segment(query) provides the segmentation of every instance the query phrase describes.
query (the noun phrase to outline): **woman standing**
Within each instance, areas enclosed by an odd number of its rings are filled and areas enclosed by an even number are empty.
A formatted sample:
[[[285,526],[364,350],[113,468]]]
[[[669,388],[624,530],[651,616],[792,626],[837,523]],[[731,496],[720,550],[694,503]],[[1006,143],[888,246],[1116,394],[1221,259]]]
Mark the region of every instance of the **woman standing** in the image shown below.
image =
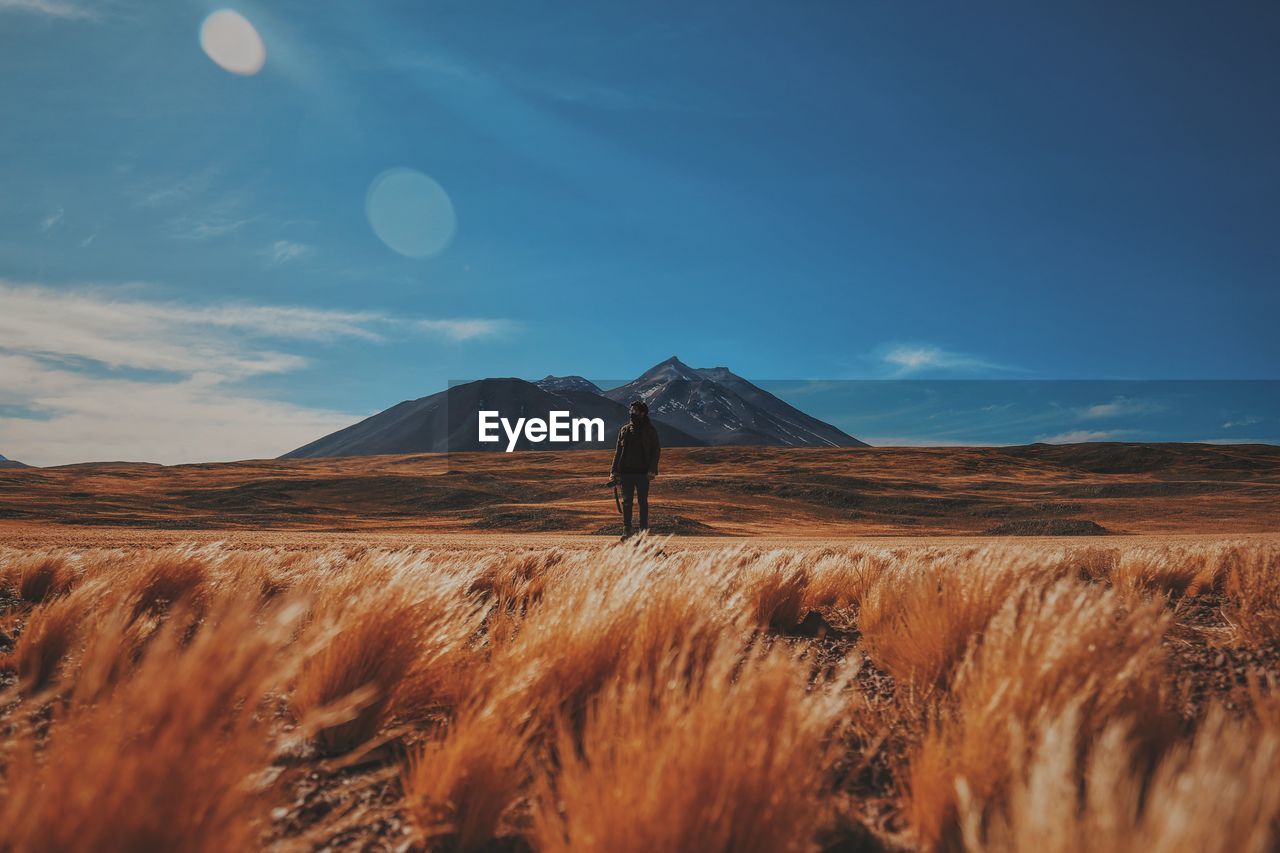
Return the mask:
[[[609,480],[610,485],[620,484],[623,492],[624,540],[632,536],[633,496],[638,494],[639,506],[639,529],[642,533],[648,529],[648,500],[649,482],[657,476],[660,453],[660,444],[658,435],[648,416],[648,405],[637,399],[629,406],[629,422],[620,428]]]

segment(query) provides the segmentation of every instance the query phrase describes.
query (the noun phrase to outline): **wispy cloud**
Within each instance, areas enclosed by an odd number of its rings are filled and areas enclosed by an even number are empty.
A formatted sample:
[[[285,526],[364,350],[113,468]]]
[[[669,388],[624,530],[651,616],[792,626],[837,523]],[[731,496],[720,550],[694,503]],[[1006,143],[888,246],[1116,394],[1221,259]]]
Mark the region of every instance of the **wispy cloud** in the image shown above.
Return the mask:
[[[231,218],[219,215],[187,216],[176,217],[170,224],[170,233],[175,239],[195,241],[205,241],[226,236],[235,232],[252,222],[253,218]]]
[[[213,184],[218,172],[217,168],[210,166],[188,174],[164,180],[145,183],[137,191],[137,205],[141,207],[158,207],[186,201],[209,190]]]
[[[6,308],[0,315],[0,349],[67,362],[94,362],[110,368],[180,372],[213,371],[230,378],[297,369],[305,363],[301,358],[253,343],[263,339],[330,340],[345,336],[381,341],[378,315],[290,307],[235,305],[189,306],[180,304],[119,299],[106,290],[66,291],[0,281],[0,301]]]
[[[244,389],[245,379],[300,370],[311,362],[297,351],[301,342],[326,343],[347,339],[376,343],[408,335],[433,335],[449,341],[468,340],[498,333],[506,324],[497,320],[441,320],[393,317],[380,312],[325,310],[304,307],[238,304],[196,305],[140,299],[108,288],[66,290],[0,281],[0,404],[35,413],[39,417],[0,416],[0,449],[31,464],[49,464],[110,458],[171,462],[274,456],[358,419],[359,415],[309,408],[257,396]]]
[[[1124,430],[1088,430],[1082,429],[1064,432],[1053,435],[1037,436],[1036,441],[1051,444],[1068,444],[1105,441],[1121,441],[1126,434]]]
[[[1110,402],[1093,405],[1082,408],[1078,413],[1078,417],[1083,420],[1100,419],[1106,419],[1144,414],[1157,413],[1165,410],[1164,405],[1158,401],[1149,399],[1116,396]]]
[[[272,265],[277,265],[299,259],[313,252],[313,247],[302,243],[285,240],[276,240],[265,251]]]
[[[483,319],[450,319],[448,320],[420,320],[413,322],[416,328],[430,332],[438,333],[451,340],[464,341],[495,336],[511,328],[510,322],[505,320]]]
[[[250,195],[240,188],[219,186],[220,167],[211,165],[187,174],[162,180],[143,183],[135,189],[135,206],[168,215],[167,230],[170,237],[180,241],[203,242],[228,236],[262,218],[248,211]]]
[[[248,394],[207,374],[194,374],[164,382],[94,376],[43,360],[0,353],[0,402],[7,399],[42,415],[38,418],[0,416],[0,445],[28,464],[45,465],[116,460],[173,463],[273,457],[360,419],[361,415],[301,406]]]
[[[882,348],[879,353],[880,361],[894,372],[894,376],[903,377],[928,373],[970,373],[1007,372],[1011,369],[974,355],[947,350],[940,347],[926,344],[894,344]]]
[[[64,214],[64,210],[61,206],[51,212],[42,219],[40,223],[41,230],[47,232],[54,228],[63,218]]]
[[[9,10],[34,13],[56,18],[67,19],[93,19],[97,17],[96,13],[85,6],[65,0],[0,0],[0,11]]]
[[[1226,421],[1222,424],[1222,428],[1227,429],[1231,429],[1255,425],[1261,423],[1264,419],[1253,416],[1245,416]]]

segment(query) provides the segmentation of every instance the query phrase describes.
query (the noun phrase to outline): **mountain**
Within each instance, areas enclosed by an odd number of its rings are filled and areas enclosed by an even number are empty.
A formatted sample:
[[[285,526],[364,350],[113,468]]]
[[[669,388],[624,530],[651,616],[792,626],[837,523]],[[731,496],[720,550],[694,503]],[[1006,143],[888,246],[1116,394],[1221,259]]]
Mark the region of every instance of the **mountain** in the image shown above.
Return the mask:
[[[766,410],[784,424],[788,425],[792,437],[807,437],[806,443],[821,446],[824,441],[834,446],[868,447],[866,443],[851,436],[834,426],[804,413],[774,395],[738,376],[725,367],[695,369],[699,375],[729,389],[750,405]]]
[[[674,356],[650,369],[632,382],[605,392],[605,396],[622,404],[638,398],[648,403],[652,420],[673,425],[711,445],[737,445],[863,447],[868,445],[833,426],[806,414],[723,367],[696,369],[689,367]]]
[[[603,390],[592,382],[580,376],[574,375],[560,377],[549,375],[533,384],[549,392],[578,391],[583,391],[599,395],[603,394]]]
[[[595,392],[582,390],[548,391],[531,382],[513,378],[493,378],[457,385],[442,392],[402,403],[288,453],[280,458],[305,458],[436,452],[506,450],[507,441],[500,427],[497,432],[501,439],[498,443],[480,443],[478,435],[478,411],[495,410],[511,422],[520,417],[548,419],[550,411],[570,411],[575,418],[603,418],[605,425],[604,440],[560,443],[530,442],[522,436],[515,449],[553,450],[614,447],[617,428],[627,421],[627,408]],[[664,446],[702,446],[702,441],[666,424],[657,426]]]
[[[27,465],[16,460],[12,460],[0,455],[0,468],[27,468]]]
[[[516,449],[553,450],[613,447],[618,427],[628,420],[627,404],[638,398],[646,401],[663,446],[748,445],[812,447],[854,447],[867,445],[832,426],[802,412],[723,367],[694,370],[672,356],[625,385],[606,391],[580,376],[549,376],[535,383],[513,378],[493,378],[457,385],[439,393],[404,402],[290,452],[281,458],[302,458],[507,449],[507,440],[499,428],[500,442],[480,443],[478,435],[479,410],[495,410],[510,422],[522,417],[548,419],[551,411],[569,411],[574,418],[603,418],[605,425],[604,440],[555,443],[518,440]]]

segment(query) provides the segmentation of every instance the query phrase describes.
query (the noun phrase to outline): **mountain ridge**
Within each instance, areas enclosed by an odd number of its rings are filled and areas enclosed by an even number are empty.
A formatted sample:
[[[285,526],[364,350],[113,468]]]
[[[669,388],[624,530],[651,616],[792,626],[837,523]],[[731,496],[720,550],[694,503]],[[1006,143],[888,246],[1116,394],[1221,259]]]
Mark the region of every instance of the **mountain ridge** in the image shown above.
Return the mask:
[[[798,447],[864,447],[868,445],[833,426],[809,415],[735,374],[726,367],[692,368],[672,356],[625,385],[604,392],[606,396],[619,402],[641,399],[650,407],[651,418],[673,424],[713,445],[793,446]]]
[[[497,410],[503,418],[548,418],[551,411],[570,411],[573,417],[601,418],[606,425],[604,439],[551,444],[531,442],[522,437],[514,449],[555,450],[613,447],[617,428],[627,422],[627,405],[638,397],[651,405],[651,418],[665,447],[686,447],[730,445],[821,447],[866,447],[864,443],[799,410],[722,367],[695,370],[672,355],[628,383],[606,391],[580,375],[548,376],[535,382],[512,377],[483,379],[457,385],[436,394],[401,402],[363,420],[286,453],[280,459],[432,452],[505,450],[506,443],[481,443],[478,439],[479,410]]]
[[[549,375],[533,383],[544,390],[555,392],[572,391],[584,391],[597,394],[603,394],[603,390],[599,386],[579,375],[573,375],[561,376]]]

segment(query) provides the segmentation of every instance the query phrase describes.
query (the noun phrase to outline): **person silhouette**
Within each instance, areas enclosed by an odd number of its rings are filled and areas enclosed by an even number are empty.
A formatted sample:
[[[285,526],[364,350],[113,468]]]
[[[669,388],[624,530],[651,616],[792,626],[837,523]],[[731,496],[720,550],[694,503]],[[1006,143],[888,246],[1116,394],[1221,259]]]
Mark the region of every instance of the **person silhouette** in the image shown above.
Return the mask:
[[[647,404],[638,399],[629,405],[629,422],[619,429],[609,481],[609,485],[620,484],[623,495],[622,506],[624,521],[623,541],[632,537],[633,497],[637,497],[639,504],[639,531],[648,531],[649,508],[648,497],[650,481],[657,477],[660,452],[660,443],[657,431],[650,420]]]

